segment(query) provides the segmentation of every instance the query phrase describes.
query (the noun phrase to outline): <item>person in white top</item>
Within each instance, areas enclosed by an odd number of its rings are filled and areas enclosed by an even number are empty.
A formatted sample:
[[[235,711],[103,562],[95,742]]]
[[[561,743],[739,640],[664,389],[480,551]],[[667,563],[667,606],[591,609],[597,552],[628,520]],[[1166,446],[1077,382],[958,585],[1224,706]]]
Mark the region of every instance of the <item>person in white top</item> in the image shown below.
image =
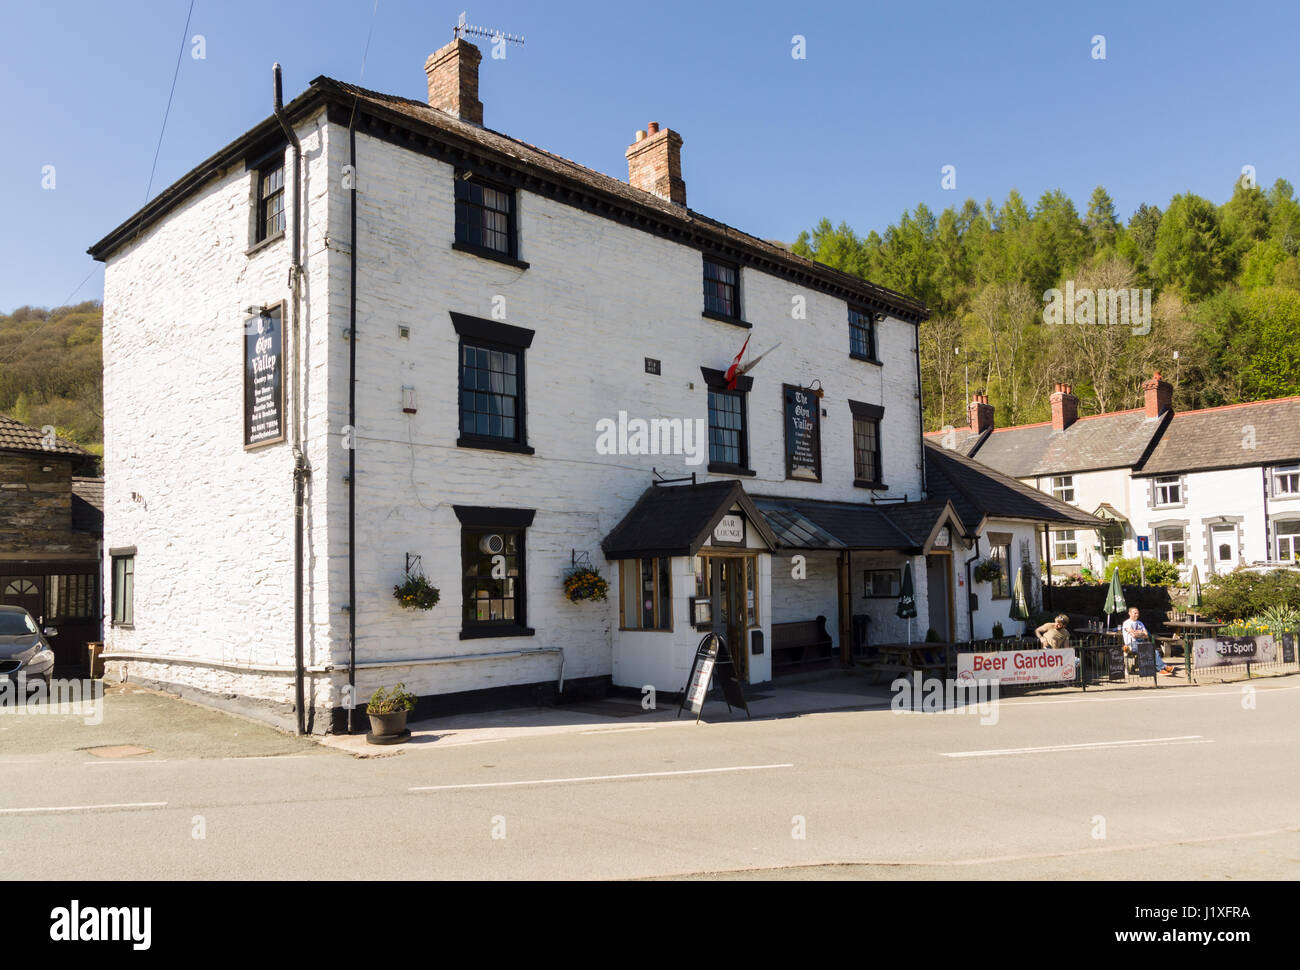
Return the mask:
[[[1146,626],[1140,621],[1140,610],[1136,607],[1130,607],[1128,613],[1128,619],[1124,621],[1121,628],[1124,642],[1124,653],[1130,653],[1136,643],[1152,640]],[[1154,651],[1158,671],[1171,676],[1176,676],[1176,668],[1165,663],[1159,646],[1155,644]]]

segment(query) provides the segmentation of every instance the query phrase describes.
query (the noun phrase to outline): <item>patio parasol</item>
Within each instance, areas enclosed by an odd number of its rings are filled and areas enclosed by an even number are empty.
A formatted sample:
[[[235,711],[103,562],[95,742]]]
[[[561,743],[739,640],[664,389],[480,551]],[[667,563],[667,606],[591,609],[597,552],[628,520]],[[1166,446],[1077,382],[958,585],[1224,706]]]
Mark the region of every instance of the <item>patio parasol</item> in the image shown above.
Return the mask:
[[[907,562],[904,569],[896,615],[908,620],[907,642],[910,647],[911,619],[917,616],[911,563]]]
[[[1196,616],[1200,607],[1203,605],[1203,599],[1197,566],[1193,564],[1191,570],[1189,584],[1189,589],[1187,605],[1189,612]]]
[[[1121,584],[1118,566],[1112,570],[1112,577],[1103,608],[1108,617],[1106,626],[1110,627],[1111,614],[1125,612],[1127,608]]]
[[[1025,575],[1028,567],[1023,563],[1021,568],[1018,572],[1014,586],[1009,615],[1010,619],[1018,621],[1026,621],[1030,618],[1030,614],[1025,585]]]

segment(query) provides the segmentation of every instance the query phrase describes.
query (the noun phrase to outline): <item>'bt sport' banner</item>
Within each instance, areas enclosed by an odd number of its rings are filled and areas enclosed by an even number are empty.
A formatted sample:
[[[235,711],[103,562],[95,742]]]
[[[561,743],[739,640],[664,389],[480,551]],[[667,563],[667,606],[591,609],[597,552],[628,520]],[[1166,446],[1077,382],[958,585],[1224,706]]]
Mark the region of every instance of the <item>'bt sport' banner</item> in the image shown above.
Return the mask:
[[[959,681],[996,681],[1002,684],[1020,684],[1072,682],[1075,678],[1077,663],[1075,652],[1072,648],[1059,649],[1037,649],[1006,651],[987,653],[958,653],[957,658],[957,675]]]

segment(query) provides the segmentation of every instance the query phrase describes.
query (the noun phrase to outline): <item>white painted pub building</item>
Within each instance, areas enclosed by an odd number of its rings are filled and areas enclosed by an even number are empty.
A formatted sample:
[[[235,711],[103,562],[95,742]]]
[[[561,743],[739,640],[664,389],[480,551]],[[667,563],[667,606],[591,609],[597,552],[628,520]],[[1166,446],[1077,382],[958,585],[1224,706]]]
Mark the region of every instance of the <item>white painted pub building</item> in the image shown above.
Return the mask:
[[[626,183],[483,127],[478,49],[458,38],[427,60],[428,102],[379,94],[325,78],[167,189],[89,250],[105,264],[105,576],[114,577],[105,653],[110,676],[152,683],[312,731],[344,730],[374,688],[403,681],[428,713],[624,688],[681,691],[702,630],[724,632],[744,683],[768,683],[781,666],[848,652],[853,616],[867,616],[870,639],[901,640],[908,632],[894,615],[903,565],[916,573],[917,638],[938,622],[944,640],[970,634],[971,615],[955,546],[969,541],[951,502],[926,497],[916,328],[927,312],[917,301],[800,257],[687,209],[679,133],[651,125],[629,146]],[[597,567],[611,583],[607,602],[569,602],[561,583],[582,562]],[[429,611],[402,608],[393,590],[408,574],[424,576],[441,594]],[[748,340],[740,374],[726,374]]]

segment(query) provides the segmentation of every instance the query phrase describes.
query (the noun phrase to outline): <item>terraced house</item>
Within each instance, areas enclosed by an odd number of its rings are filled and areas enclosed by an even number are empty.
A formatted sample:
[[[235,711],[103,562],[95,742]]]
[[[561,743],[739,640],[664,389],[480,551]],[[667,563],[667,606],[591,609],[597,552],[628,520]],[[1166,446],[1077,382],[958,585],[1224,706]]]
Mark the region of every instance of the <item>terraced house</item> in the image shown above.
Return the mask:
[[[680,133],[650,123],[627,146],[627,180],[613,178],[486,127],[478,83],[480,51],[459,37],[426,62],[427,101],[381,94],[324,77],[179,180],[90,249],[105,264],[106,567],[134,575],[129,612],[115,611],[105,639],[109,671],[317,730],[343,730],[374,687],[403,680],[429,712],[621,687],[680,691],[702,630],[726,634],[743,681],[765,684],[785,668],[849,649],[853,615],[874,617],[881,636],[904,635],[893,616],[902,566],[913,565],[923,625],[932,587],[957,611],[947,503],[925,503],[917,329],[927,310],[913,299],[805,259],[688,208]],[[569,601],[562,582],[587,562],[611,582],[606,602]],[[408,575],[424,576],[441,597],[429,611],[402,608],[393,591]],[[947,572],[943,584],[925,583],[926,570]]]

